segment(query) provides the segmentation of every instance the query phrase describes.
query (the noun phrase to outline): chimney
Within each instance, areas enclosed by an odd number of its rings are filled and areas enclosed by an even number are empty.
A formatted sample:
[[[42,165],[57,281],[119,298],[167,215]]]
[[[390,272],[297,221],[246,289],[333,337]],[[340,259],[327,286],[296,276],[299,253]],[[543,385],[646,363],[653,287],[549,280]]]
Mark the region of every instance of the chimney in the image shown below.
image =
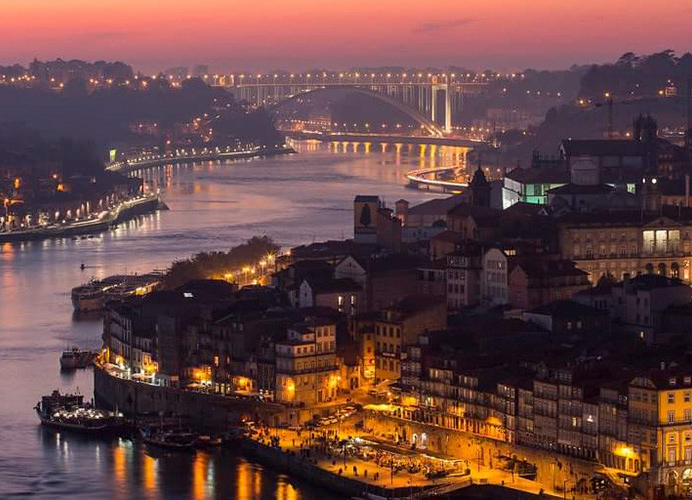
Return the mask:
[[[661,361],[660,364],[660,369],[661,371],[665,370],[666,363],[664,362],[666,361]]]

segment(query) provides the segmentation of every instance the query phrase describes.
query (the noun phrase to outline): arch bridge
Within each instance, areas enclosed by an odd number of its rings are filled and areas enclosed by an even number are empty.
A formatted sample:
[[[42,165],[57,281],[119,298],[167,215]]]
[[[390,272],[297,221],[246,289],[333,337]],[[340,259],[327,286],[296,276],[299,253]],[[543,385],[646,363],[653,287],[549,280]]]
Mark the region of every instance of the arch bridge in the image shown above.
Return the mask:
[[[363,81],[356,80],[350,81],[337,80],[316,81],[311,79],[270,80],[258,79],[254,82],[250,79],[237,79],[228,87],[239,99],[244,100],[256,106],[264,106],[275,109],[302,96],[319,92],[326,92],[336,89],[347,89],[373,97],[394,107],[414,120],[431,135],[438,137],[451,132],[454,118],[463,110],[465,99],[484,91],[488,83],[442,80],[433,79],[420,81],[409,80]]]
[[[354,86],[342,86],[338,88],[347,89],[361,95],[369,96],[394,108],[403,113],[418,124],[420,128],[424,130],[433,137],[442,137],[443,131],[439,125],[415,108],[387,94],[378,92],[371,89]],[[296,101],[308,95],[314,95],[327,94],[335,90],[331,87],[320,87],[322,86],[303,90],[293,95],[286,97],[282,100],[274,102],[266,107],[270,110],[275,111],[286,105]]]

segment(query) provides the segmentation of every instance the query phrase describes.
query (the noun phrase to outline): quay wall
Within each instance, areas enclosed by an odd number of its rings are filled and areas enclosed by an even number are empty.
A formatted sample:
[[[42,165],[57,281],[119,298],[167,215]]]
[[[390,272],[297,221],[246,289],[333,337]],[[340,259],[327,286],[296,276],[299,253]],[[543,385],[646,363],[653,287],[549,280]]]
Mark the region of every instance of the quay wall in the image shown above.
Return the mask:
[[[248,151],[230,152],[211,152],[207,153],[176,156],[164,156],[142,161],[126,161],[116,162],[110,165],[105,169],[125,174],[135,171],[167,165],[183,164],[206,161],[232,160],[271,156],[297,153],[293,148],[287,147],[264,149],[256,149]]]
[[[243,449],[250,458],[266,466],[310,482],[310,483],[347,496],[363,498],[373,498],[368,495],[385,498],[397,498],[401,499],[416,498],[433,498],[436,485],[429,488],[423,487],[412,487],[387,488],[372,485],[355,479],[342,476],[320,468],[297,456],[287,454],[279,449],[267,446],[252,440],[243,440]],[[483,500],[526,500],[538,498],[536,495],[495,485],[483,484],[474,484],[470,482],[459,490],[463,498]],[[425,490],[431,490],[426,497]],[[554,498],[545,495],[541,498]]]
[[[164,203],[157,197],[133,204],[120,210],[116,217],[109,218],[91,223],[76,225],[73,224],[60,227],[40,228],[34,230],[0,233],[0,242],[15,242],[41,240],[51,238],[61,238],[78,235],[82,235],[99,233],[105,231],[110,227],[134,218],[138,216],[154,212],[159,209],[167,209]]]
[[[558,454],[553,454],[548,451],[517,445],[435,425],[411,421],[373,411],[366,411],[364,422],[365,427],[373,430],[374,435],[390,438],[398,436],[410,443],[413,435],[417,434],[418,443],[422,438],[422,433],[426,434],[428,450],[457,458],[466,460],[472,471],[476,471],[479,465],[492,468],[501,466],[499,456],[513,457],[535,464],[537,468],[536,481],[545,484],[551,484],[561,487],[566,483],[569,490],[579,482],[590,484],[590,478],[602,467],[599,463]]]
[[[93,370],[95,399],[98,406],[119,410],[128,416],[151,414],[173,414],[189,417],[191,425],[212,430],[221,430],[240,424],[242,416],[256,421],[260,419],[267,421],[279,421],[283,410],[280,405],[210,394],[192,392],[170,387],[157,386],[115,377],[95,365]]]
[[[286,453],[277,448],[271,447],[255,441],[247,439],[243,441],[243,449],[249,457],[271,468],[308,481],[313,484],[347,496],[357,496],[364,497],[368,493],[386,498],[408,497],[411,492],[415,493],[422,488],[394,488],[390,489],[372,485],[325,470],[296,455]]]

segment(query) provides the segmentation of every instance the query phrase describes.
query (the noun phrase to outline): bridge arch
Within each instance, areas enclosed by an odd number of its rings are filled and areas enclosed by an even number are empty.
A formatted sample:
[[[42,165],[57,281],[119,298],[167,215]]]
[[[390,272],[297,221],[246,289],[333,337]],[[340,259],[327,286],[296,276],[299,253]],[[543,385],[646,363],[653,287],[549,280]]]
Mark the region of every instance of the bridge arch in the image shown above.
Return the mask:
[[[340,89],[346,89],[353,92],[372,97],[397,109],[415,121],[432,136],[437,137],[443,137],[443,129],[419,111],[388,95],[366,88],[355,86],[342,86],[337,88]],[[269,111],[275,111],[287,104],[307,95],[312,95],[320,93],[327,93],[337,89],[332,87],[317,87],[311,89],[305,90],[288,97],[268,107]]]

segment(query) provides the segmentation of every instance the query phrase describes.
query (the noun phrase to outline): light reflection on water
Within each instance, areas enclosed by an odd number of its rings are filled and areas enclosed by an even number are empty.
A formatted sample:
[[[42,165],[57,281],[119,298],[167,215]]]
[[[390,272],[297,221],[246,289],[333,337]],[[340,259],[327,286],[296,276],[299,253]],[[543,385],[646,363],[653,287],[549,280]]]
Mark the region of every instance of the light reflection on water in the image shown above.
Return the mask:
[[[90,239],[61,239],[0,246],[0,498],[21,494],[57,498],[71,496],[90,498],[257,498],[314,499],[334,496],[265,469],[231,453],[175,455],[154,452],[128,440],[96,441],[78,436],[56,433],[39,427],[32,409],[39,397],[57,388],[92,395],[92,372],[60,373],[58,362],[60,351],[70,345],[98,348],[102,323],[98,317],[73,320],[69,289],[92,278],[123,272],[146,272],[202,250],[225,250],[256,234],[268,234],[284,246],[352,235],[351,207],[355,194],[379,194],[390,204],[402,197],[415,203],[440,194],[403,189],[405,172],[435,163],[440,166],[457,164],[462,156],[456,148],[438,148],[431,159],[432,148],[399,146],[359,145],[329,145],[301,144],[299,155],[230,162],[206,162],[190,166],[174,165],[142,172],[150,187],[160,190],[170,210],[141,217]]]

